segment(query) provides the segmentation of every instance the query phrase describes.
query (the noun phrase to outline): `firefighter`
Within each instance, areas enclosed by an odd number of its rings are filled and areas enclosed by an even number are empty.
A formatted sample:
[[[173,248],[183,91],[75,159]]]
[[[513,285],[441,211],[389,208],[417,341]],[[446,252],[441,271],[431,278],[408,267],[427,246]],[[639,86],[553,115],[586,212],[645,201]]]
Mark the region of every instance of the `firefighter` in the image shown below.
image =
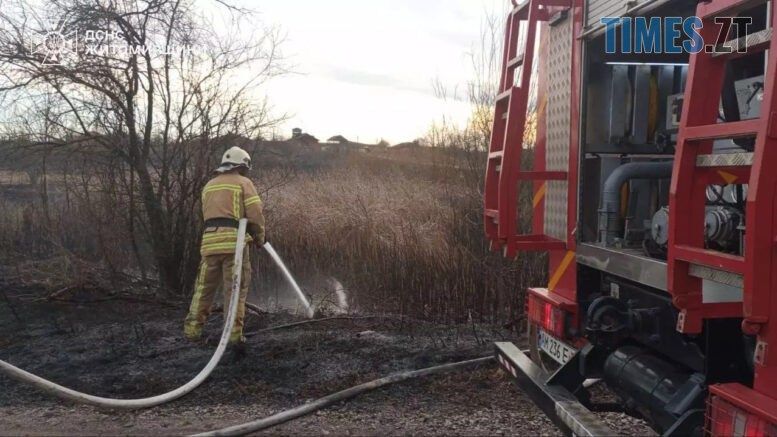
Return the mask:
[[[230,344],[233,348],[235,359],[239,359],[246,355],[246,347],[243,332],[246,299],[251,273],[248,247],[253,242],[260,246],[265,242],[265,222],[262,210],[262,203],[254,185],[246,176],[251,168],[250,154],[238,147],[232,147],[224,153],[220,166],[215,171],[215,175],[205,186],[202,193],[202,203],[205,228],[200,249],[201,261],[189,312],[184,324],[185,335],[190,341],[199,342],[202,336],[203,326],[209,314],[218,286],[223,284],[225,317],[230,302],[232,286],[232,276],[239,218],[247,218],[248,222],[245,251],[243,256],[242,281],[236,319],[230,338]]]

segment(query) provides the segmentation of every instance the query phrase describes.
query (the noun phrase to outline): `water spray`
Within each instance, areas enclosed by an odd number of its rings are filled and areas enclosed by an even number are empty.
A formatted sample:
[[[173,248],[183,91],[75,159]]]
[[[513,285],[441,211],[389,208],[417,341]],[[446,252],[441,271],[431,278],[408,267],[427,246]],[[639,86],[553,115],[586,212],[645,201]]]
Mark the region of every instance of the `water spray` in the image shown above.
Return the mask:
[[[275,262],[282,272],[284,276],[293,289],[305,308],[308,316],[310,318],[314,317],[314,312],[310,303],[295,280],[278,254],[269,242],[266,242],[263,247]]]

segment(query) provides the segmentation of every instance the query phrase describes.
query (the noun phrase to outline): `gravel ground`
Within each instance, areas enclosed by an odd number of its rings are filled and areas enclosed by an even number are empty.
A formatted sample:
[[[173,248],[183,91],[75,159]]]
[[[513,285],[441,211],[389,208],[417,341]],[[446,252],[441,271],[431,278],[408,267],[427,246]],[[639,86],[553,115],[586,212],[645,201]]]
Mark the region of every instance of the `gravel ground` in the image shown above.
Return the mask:
[[[505,340],[500,332],[482,327],[451,327],[389,319],[333,320],[263,333],[250,338],[251,355],[239,363],[222,364],[202,387],[180,400],[153,409],[135,412],[111,412],[54,399],[0,375],[0,435],[180,435],[211,430],[263,417],[386,374],[491,355],[493,340]],[[0,358],[62,385],[97,395],[122,398],[144,397],[164,393],[186,382],[205,365],[215,346],[193,346],[181,338],[181,322],[185,314],[186,303],[166,306],[140,302],[112,301],[90,304],[39,302],[22,304],[17,297],[25,293],[9,291],[16,316],[0,299]],[[396,384],[266,431],[275,435],[560,435],[557,429],[494,364],[475,369]],[[247,332],[298,320],[288,314],[264,314],[248,316]],[[607,421],[624,435],[644,435],[645,426],[617,414]],[[214,316],[209,325],[209,336],[217,338],[221,318]]]

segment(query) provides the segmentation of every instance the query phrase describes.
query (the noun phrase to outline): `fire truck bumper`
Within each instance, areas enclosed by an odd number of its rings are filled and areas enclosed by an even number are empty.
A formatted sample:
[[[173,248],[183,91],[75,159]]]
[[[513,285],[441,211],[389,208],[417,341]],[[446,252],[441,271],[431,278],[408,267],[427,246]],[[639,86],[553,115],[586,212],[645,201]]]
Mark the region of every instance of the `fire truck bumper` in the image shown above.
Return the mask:
[[[595,415],[583,405],[579,401],[570,391],[560,385],[547,384],[550,376],[512,343],[503,342],[494,344],[496,357],[502,368],[515,378],[518,385],[547,416],[564,432],[568,435],[585,436],[610,436],[616,434]]]

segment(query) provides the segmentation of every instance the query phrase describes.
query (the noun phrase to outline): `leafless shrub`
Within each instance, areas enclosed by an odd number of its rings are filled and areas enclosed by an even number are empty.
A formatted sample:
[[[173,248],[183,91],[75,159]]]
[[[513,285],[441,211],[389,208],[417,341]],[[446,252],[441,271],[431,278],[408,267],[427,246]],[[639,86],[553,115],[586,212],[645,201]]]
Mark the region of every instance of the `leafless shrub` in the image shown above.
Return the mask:
[[[77,208],[90,218],[85,225],[96,228],[101,253],[110,254],[109,241],[120,228],[142,268],[145,248],[152,256],[151,266],[167,289],[182,291],[187,288],[198,258],[199,219],[197,214],[200,191],[218,154],[230,143],[256,138],[279,120],[271,116],[269,105],[256,91],[269,78],[283,73],[279,45],[283,37],[277,28],[259,26],[250,11],[238,10],[223,2],[217,2],[227,13],[203,15],[194,0],[156,0],[134,1],[54,0],[46,2],[15,0],[4,2],[0,17],[0,98],[7,109],[1,121],[7,138],[22,156],[36,155],[42,163],[55,152],[69,164],[65,169],[60,161],[56,170],[66,196],[77,197]],[[28,172],[35,183],[47,170],[45,165]],[[66,42],[49,39],[52,29],[65,38]],[[41,187],[46,210],[48,183]],[[241,26],[250,18],[251,26]]]

